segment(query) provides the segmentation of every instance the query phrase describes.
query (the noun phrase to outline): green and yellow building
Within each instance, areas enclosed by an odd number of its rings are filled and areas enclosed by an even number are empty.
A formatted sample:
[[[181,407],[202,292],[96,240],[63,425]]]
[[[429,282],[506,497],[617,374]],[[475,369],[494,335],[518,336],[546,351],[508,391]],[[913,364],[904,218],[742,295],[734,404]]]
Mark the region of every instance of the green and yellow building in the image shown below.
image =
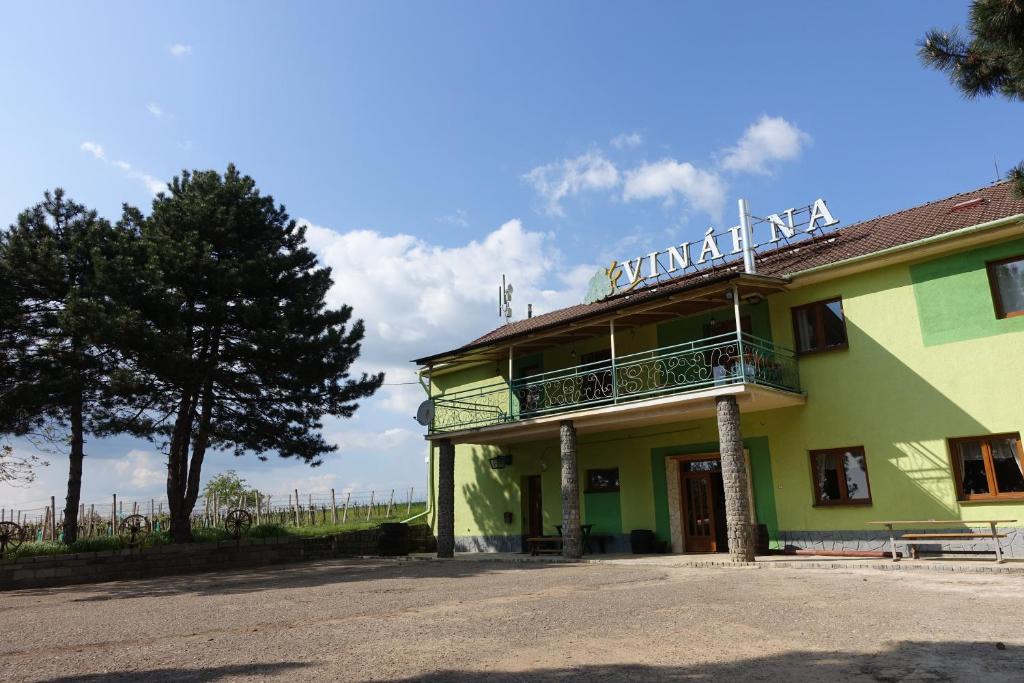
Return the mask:
[[[609,290],[587,303],[502,325],[471,343],[416,360],[431,394],[422,416],[428,422],[431,516],[442,556],[456,550],[523,552],[528,538],[555,536],[578,523],[589,532],[592,548],[628,552],[631,531],[652,530],[659,548],[676,553],[725,551],[745,526],[756,543],[776,548],[885,550],[888,534],[873,522],[888,520],[950,520],[949,529],[961,529],[983,520],[1021,520],[1004,526],[1003,552],[1024,558],[1024,295],[1024,203],[1005,182],[856,224],[828,230],[811,213],[808,229],[794,226],[792,213],[760,221],[776,241],[744,258],[726,255],[695,268],[692,261],[707,244],[680,245],[668,263],[625,262],[608,270]],[[566,545],[578,543],[581,532],[567,531]],[[757,238],[755,224],[743,234]]]

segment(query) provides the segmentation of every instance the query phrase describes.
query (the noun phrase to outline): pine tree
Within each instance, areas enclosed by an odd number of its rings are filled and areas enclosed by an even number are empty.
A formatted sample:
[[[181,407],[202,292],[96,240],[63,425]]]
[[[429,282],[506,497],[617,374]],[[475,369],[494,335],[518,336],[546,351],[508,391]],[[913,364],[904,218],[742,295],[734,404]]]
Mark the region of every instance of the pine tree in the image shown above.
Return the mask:
[[[168,194],[155,198],[149,217],[127,207],[121,226],[139,234],[139,264],[122,270],[140,278],[122,289],[132,297],[130,306],[135,312],[124,347],[133,367],[133,400],[144,408],[145,419],[118,426],[144,437],[163,440],[167,457],[167,487],[173,540],[181,543],[191,538],[190,516],[200,492],[201,468],[208,449],[228,450],[238,456],[252,452],[265,461],[269,452],[316,466],[337,447],[326,442],[321,433],[323,416],[352,417],[358,406],[355,400],[372,395],[383,381],[383,374],[350,378],[349,369],[358,356],[365,329],[361,320],[351,322],[351,307],[328,308],[324,300],[332,283],[329,268],[320,267],[305,243],[305,233],[270,196],[261,195],[253,180],[230,165],[223,176],[214,171],[186,172],[171,182]]]
[[[97,344],[95,332],[108,326],[110,309],[100,273],[116,247],[113,227],[94,212],[66,198],[61,189],[45,193],[44,201],[21,213],[9,230],[0,234],[0,281],[4,282],[0,302],[0,432],[22,435],[36,433],[67,435],[69,472],[64,520],[64,538],[67,543],[75,542],[86,434],[97,432],[105,416],[102,406],[114,355]]]
[[[999,95],[1012,101],[1024,99],[1024,0],[975,0],[971,6],[967,39],[962,37],[957,27],[947,31],[929,30],[920,46],[919,54],[926,65],[947,73],[952,83],[968,98]],[[1024,162],[1011,170],[1009,177],[1014,181],[1017,194],[1024,197]]]

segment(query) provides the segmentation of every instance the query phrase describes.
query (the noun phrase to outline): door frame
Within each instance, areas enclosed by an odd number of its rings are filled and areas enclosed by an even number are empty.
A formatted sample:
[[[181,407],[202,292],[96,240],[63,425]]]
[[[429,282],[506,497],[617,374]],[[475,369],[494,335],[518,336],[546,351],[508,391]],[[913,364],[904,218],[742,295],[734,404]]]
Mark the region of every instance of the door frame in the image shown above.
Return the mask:
[[[531,535],[530,523],[531,519],[531,482],[535,481],[537,485],[537,491],[538,499],[537,511],[539,515],[539,535],[543,535],[544,523],[543,492],[543,479],[541,474],[534,475],[523,475],[522,480],[522,500],[521,525],[524,552],[527,546],[525,539]]]
[[[683,508],[680,476],[681,472],[680,463],[687,461],[716,459],[720,459],[720,452],[715,451],[690,454],[681,454],[668,456],[665,460],[671,543],[672,552],[676,554],[685,554],[685,547],[684,526],[682,522]],[[750,454],[748,449],[744,448],[744,458],[747,476],[747,492],[752,524],[756,524],[757,520],[751,472]]]

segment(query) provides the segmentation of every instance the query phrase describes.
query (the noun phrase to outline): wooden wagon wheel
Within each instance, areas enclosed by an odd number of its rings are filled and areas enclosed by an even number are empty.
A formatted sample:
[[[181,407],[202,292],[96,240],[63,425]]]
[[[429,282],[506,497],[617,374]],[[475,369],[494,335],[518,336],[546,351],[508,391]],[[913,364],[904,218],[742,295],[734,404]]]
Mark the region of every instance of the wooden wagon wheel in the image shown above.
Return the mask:
[[[5,521],[0,523],[0,558],[9,549],[13,551],[17,549],[26,538],[26,532],[21,526],[14,522]]]
[[[149,520],[143,515],[135,514],[127,517],[122,520],[119,528],[120,535],[126,537],[126,543],[130,546],[135,546],[140,542],[143,536],[149,533],[151,528]]]
[[[240,509],[236,509],[229,512],[225,518],[224,525],[227,532],[232,538],[238,539],[252,526],[252,515],[245,510]]]

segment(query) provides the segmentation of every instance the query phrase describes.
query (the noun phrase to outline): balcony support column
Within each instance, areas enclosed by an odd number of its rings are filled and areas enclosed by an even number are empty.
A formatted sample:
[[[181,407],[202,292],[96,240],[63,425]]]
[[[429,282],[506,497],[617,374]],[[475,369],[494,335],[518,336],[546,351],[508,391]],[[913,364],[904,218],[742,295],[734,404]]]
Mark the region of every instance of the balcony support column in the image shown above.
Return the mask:
[[[737,286],[733,285],[732,290],[732,295],[734,312],[735,328],[738,354],[739,358],[737,366],[738,378],[741,383],[745,383],[747,379],[746,375],[745,358],[743,338],[741,323],[739,291]]]
[[[617,404],[617,396],[616,357],[615,330],[615,322],[613,317],[609,322],[610,324],[610,353],[611,375],[611,387],[613,404]]]
[[[454,474],[455,447],[450,439],[443,439],[439,441],[437,506],[437,558],[452,558],[454,554],[454,503],[455,497]]]
[[[577,445],[575,428],[572,420],[563,420],[560,424],[561,486],[562,500],[562,553],[566,559],[579,559],[582,554],[582,535],[580,515],[580,503],[578,473]]]
[[[735,562],[754,562],[754,548],[752,535],[750,502],[748,492],[747,471],[740,427],[740,413],[736,398],[730,395],[717,397],[716,402],[720,457],[725,496],[727,531],[730,559]]]

